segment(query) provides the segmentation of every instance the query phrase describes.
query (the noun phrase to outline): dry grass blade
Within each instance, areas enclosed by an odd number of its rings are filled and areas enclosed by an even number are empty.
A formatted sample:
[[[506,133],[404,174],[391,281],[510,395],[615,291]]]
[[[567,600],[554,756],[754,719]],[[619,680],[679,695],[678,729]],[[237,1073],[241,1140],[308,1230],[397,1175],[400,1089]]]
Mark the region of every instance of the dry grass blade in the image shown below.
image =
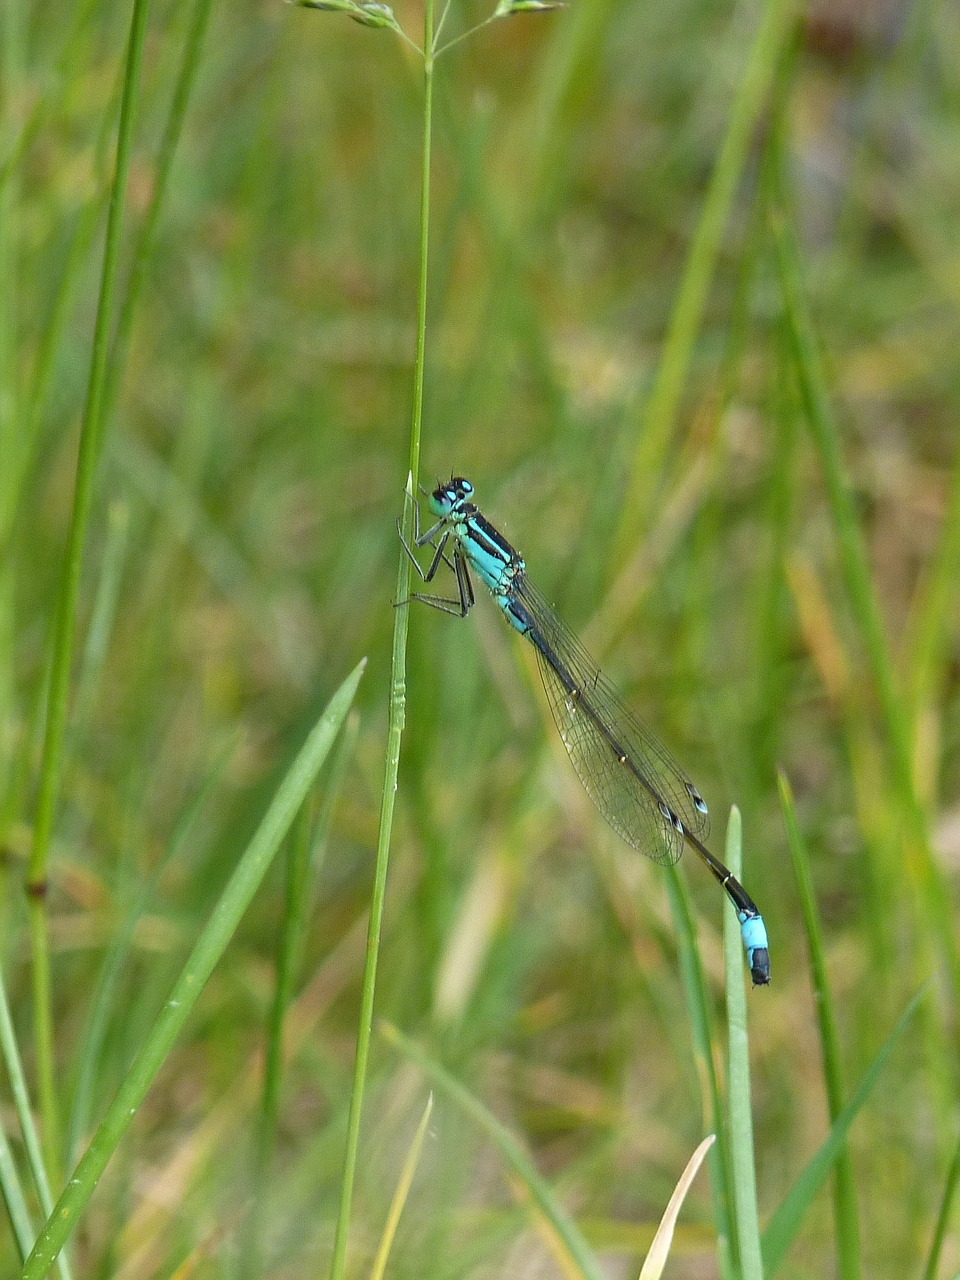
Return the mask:
[[[712,1133],[700,1143],[691,1157],[669,1201],[639,1276],[639,1280],[659,1280],[665,1268],[680,1211],[694,1179],[716,1138]]]

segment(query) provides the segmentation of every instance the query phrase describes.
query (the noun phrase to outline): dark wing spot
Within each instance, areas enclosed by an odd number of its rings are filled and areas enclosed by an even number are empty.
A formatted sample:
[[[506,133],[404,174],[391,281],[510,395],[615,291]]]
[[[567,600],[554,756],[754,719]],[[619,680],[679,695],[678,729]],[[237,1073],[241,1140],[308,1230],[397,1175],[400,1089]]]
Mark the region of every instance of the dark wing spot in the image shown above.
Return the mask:
[[[690,783],[686,783],[686,788],[695,807],[701,814],[708,815],[708,808],[701,794],[695,786]]]
[[[662,801],[658,801],[658,809],[664,821],[672,825],[679,834],[684,834],[684,829],[681,821],[677,814]]]

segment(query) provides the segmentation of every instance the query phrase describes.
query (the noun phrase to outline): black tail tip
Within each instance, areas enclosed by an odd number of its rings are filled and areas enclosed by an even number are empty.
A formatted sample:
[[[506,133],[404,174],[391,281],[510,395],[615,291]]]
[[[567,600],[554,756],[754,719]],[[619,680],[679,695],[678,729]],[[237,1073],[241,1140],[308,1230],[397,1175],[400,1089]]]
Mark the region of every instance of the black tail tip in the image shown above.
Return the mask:
[[[754,986],[761,986],[770,985],[771,975],[769,953],[767,948],[756,948],[751,958],[751,975]]]

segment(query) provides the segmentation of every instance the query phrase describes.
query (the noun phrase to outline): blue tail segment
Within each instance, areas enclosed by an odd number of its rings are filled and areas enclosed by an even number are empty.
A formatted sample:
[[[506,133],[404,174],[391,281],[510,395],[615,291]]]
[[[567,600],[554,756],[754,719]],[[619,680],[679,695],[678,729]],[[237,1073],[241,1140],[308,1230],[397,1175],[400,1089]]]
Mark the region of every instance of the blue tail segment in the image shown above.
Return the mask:
[[[770,971],[769,948],[766,928],[761,915],[751,915],[741,910],[737,915],[741,926],[741,932],[754,985],[767,985],[770,981]]]

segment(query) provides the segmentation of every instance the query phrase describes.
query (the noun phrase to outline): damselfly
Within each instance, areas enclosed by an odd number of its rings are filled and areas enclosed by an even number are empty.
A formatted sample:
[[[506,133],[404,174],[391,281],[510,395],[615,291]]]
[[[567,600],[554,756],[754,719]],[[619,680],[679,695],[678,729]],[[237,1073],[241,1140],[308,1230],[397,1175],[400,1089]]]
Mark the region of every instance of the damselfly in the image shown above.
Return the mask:
[[[686,842],[696,851],[735,905],[754,985],[771,981],[767,934],[760,912],[741,884],[704,843],[709,832],[708,808],[701,794],[668,753],[628,707],[570,629],[561,620],[527,576],[524,559],[471,502],[475,487],[462,476],[439,483],[427,501],[436,522],[424,532],[420,531],[419,506],[415,506],[414,548],[400,534],[405,549],[425,584],[432,582],[442,563],[455,574],[457,599],[416,593],[411,597],[457,617],[466,617],[475,602],[470,569],[482,579],[511,626],[534,644],[545,690],[561,738],[584,787],[607,822],[630,845],[659,863],[676,863]],[[414,549],[431,548],[433,555],[426,570],[419,562]]]

